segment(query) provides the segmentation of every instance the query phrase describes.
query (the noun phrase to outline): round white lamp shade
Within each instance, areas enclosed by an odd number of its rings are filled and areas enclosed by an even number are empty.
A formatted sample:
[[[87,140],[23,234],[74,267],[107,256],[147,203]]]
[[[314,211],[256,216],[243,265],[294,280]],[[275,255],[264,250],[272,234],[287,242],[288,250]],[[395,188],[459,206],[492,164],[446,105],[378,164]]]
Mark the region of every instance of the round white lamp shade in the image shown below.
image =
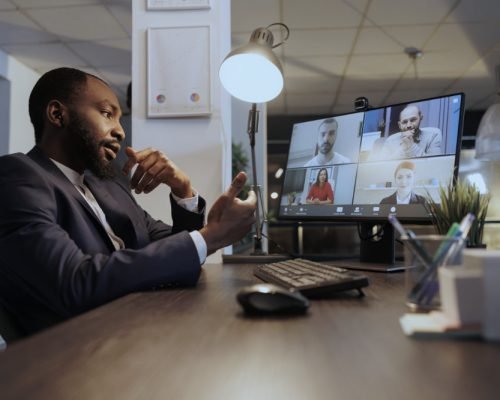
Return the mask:
[[[282,67],[280,62],[272,50],[273,37],[271,32],[265,28],[259,28],[253,32],[249,43],[230,52],[222,63],[219,72],[219,77],[223,86],[232,96],[244,101],[252,103],[261,103],[269,101],[273,99],[279,95],[283,88],[284,83]]]

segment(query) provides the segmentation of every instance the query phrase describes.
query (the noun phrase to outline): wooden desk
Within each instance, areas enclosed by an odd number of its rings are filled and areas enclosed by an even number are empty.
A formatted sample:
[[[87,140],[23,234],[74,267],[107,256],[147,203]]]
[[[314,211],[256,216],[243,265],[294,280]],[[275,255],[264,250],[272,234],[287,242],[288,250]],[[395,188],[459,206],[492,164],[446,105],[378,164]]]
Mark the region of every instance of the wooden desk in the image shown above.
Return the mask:
[[[397,319],[405,312],[402,274],[370,274],[371,284],[364,299],[346,296],[335,299],[314,301],[308,315],[300,317],[274,318],[246,318],[235,300],[236,291],[242,286],[256,282],[250,265],[208,265],[196,289],[165,291],[133,294],[13,345],[0,358],[0,399],[107,399],[176,399],[305,399],[385,399],[411,400],[416,399],[494,399],[500,394],[500,346],[479,341],[437,340],[417,340],[404,337]]]

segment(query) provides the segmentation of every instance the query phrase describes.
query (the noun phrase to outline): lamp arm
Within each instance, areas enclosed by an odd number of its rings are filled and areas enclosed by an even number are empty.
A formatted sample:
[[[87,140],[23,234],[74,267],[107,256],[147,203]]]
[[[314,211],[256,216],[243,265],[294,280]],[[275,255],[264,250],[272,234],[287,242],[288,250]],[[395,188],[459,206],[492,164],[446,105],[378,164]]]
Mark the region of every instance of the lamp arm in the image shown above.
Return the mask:
[[[249,111],[248,121],[247,132],[249,136],[250,144],[252,148],[255,146],[255,135],[258,131],[259,113],[257,109],[256,103],[252,103],[251,109]]]
[[[256,217],[255,225],[256,227],[256,233],[254,237],[254,254],[263,254],[262,245],[262,232],[260,216],[260,206],[264,206],[261,203],[262,198],[260,196],[260,188],[257,182],[256,157],[255,156],[255,135],[258,130],[259,112],[257,109],[256,103],[252,103],[252,106],[249,112],[247,132],[249,136],[252,162],[252,176],[254,189],[257,198]]]

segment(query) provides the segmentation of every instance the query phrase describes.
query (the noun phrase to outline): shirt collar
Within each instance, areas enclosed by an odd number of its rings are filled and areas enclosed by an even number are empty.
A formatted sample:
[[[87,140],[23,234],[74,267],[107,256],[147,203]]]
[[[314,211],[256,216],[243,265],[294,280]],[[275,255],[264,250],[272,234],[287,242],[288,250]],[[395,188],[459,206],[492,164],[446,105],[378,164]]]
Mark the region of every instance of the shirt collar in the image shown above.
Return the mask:
[[[51,158],[50,159],[61,171],[68,179],[73,185],[78,186],[82,186],[84,183],[84,175],[79,173],[55,160]]]
[[[412,193],[411,191],[408,195],[401,198],[399,195],[398,193],[397,195],[397,203],[400,204],[409,204],[411,197]]]

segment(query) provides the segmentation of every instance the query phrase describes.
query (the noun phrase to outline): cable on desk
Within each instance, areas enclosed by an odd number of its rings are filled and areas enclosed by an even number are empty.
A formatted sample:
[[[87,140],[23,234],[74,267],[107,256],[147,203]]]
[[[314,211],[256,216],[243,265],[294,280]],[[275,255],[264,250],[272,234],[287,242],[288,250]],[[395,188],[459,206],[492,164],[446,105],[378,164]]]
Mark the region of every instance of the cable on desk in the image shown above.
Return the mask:
[[[263,233],[262,232],[262,236],[266,238],[267,240],[271,242],[280,250],[286,255],[292,258],[298,257],[297,256],[297,255],[289,252],[286,250],[278,243],[267,235]]]
[[[369,235],[364,236],[362,232],[361,231],[361,223],[357,224],[358,235],[361,241],[366,241],[378,238],[376,239],[378,239],[382,238],[384,234],[384,230],[389,222],[385,222],[384,224],[380,224],[374,225],[378,228],[377,231]]]

